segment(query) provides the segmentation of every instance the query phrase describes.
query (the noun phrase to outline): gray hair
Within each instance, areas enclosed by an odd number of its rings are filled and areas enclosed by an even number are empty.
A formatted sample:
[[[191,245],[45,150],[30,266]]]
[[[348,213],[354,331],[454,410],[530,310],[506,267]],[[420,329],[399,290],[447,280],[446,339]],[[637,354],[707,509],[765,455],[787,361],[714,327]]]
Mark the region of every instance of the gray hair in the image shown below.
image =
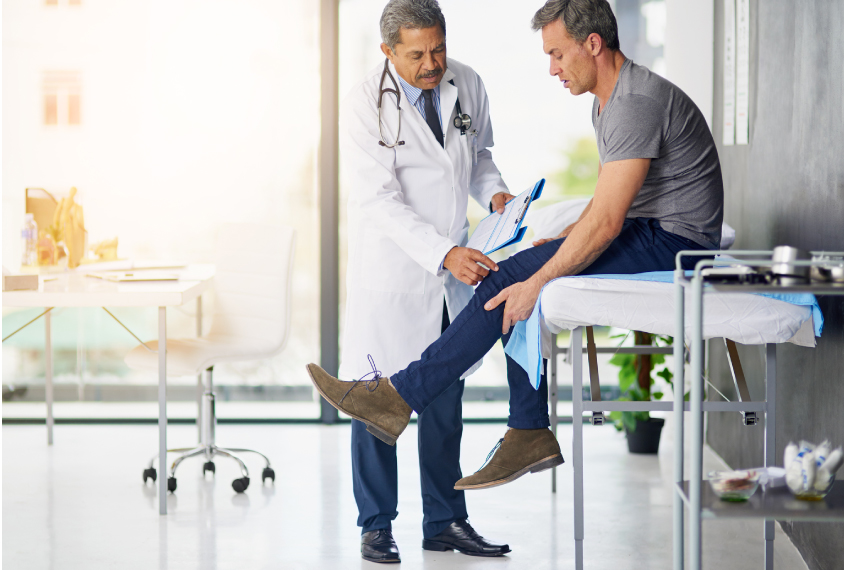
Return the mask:
[[[615,51],[620,49],[617,23],[611,8],[606,0],[548,0],[543,7],[538,10],[534,16],[531,23],[532,29],[537,31],[558,20],[562,21],[567,32],[577,43],[583,43],[591,33],[597,33],[603,40],[606,47],[611,50]]]
[[[400,30],[403,28],[408,29],[422,29],[439,25],[444,35],[446,30],[445,20],[437,0],[390,0],[384,8],[380,21],[380,28],[382,40],[391,50],[395,50],[395,45],[401,42]]]

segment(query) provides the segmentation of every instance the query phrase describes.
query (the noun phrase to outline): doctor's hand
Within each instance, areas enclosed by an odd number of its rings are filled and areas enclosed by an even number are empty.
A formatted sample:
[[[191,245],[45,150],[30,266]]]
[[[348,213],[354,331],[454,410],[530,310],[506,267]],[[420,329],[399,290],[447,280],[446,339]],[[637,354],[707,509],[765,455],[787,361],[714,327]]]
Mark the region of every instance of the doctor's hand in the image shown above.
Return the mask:
[[[484,307],[488,312],[498,307],[501,303],[505,303],[502,328],[502,333],[507,334],[512,326],[518,322],[529,318],[533,310],[543,286],[532,278],[526,281],[514,284],[504,289],[497,295],[486,303]]]
[[[446,256],[443,263],[443,267],[447,269],[458,279],[464,283],[473,286],[477,285],[485,277],[489,274],[488,268],[494,271],[498,271],[498,267],[496,263],[479,251],[474,249],[463,247],[453,247]],[[479,264],[483,264],[486,268]]]
[[[491,209],[501,214],[504,212],[506,203],[516,197],[506,192],[499,192],[492,197],[491,204]]]

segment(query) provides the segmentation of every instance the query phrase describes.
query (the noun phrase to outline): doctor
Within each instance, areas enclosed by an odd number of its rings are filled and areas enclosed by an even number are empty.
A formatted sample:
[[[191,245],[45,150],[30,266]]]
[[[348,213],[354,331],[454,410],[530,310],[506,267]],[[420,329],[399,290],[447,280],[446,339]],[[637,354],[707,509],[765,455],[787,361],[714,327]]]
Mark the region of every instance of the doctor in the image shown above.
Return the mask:
[[[341,377],[372,378],[375,365],[385,378],[420,356],[427,345],[436,340],[472,297],[473,287],[498,266],[479,251],[462,247],[468,236],[467,206],[470,195],[486,208],[501,210],[511,197],[488,150],[493,144],[486,91],[479,76],[469,67],[446,57],[445,20],[436,0],[391,0],[384,8],[380,22],[384,60],[351,91],[342,104],[340,131],[344,179],[350,190],[348,209],[349,260]],[[456,550],[475,556],[500,556],[510,551],[509,546],[489,543],[469,525],[463,491],[454,490],[454,481],[462,477],[459,462],[462,421],[463,382],[456,382],[418,417],[418,446],[423,507],[423,550]],[[358,525],[362,527],[361,552],[364,559],[377,562],[399,562],[399,552],[390,528],[397,515],[397,448],[374,437],[361,422],[354,419],[352,433],[353,490],[359,511]],[[455,124],[459,109],[462,120]]]

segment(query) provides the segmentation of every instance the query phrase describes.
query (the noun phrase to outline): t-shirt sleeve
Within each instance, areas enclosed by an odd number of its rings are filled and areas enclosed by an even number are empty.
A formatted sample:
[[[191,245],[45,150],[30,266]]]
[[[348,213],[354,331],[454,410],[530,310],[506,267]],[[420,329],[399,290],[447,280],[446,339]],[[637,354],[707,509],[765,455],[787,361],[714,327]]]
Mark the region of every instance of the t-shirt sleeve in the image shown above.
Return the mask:
[[[652,98],[640,95],[626,95],[616,100],[613,105],[612,114],[604,130],[604,142],[606,151],[603,163],[622,160],[642,158],[658,159],[663,138],[663,127],[667,111]]]

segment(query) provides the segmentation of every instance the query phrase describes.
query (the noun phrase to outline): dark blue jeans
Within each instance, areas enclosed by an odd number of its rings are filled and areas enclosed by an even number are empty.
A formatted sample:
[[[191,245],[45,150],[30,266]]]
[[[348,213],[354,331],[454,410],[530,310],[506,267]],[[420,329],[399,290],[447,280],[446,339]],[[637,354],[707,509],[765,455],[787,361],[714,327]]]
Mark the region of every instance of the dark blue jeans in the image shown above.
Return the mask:
[[[510,334],[501,335],[504,304],[491,311],[484,310],[484,304],[506,287],[526,280],[539,270],[557,251],[566,239],[562,238],[518,253],[499,264],[499,271],[490,273],[477,287],[474,296],[442,336],[425,350],[420,359],[391,377],[391,381],[402,397],[417,413],[421,412],[467,370],[487,353],[500,337],[506,346]],[[621,233],[610,245],[581,275],[598,274],[630,274],[674,269],[674,257],[678,251],[705,248],[695,242],[663,230],[655,219],[637,218],[625,220]],[[536,429],[548,426],[547,383],[544,374],[538,391],[533,388],[525,371],[508,356],[507,367],[510,392],[510,412],[508,426],[520,429]]]
[[[462,418],[462,398],[464,383],[456,380],[419,414],[417,420],[419,465],[423,511],[423,538],[433,538],[454,521],[468,517],[464,491],[454,489],[454,482],[462,478],[459,460],[463,427]],[[384,443],[369,433],[362,421],[352,420],[352,450],[353,490],[359,513],[358,523],[363,533],[378,529],[391,529],[391,523],[397,516],[398,492],[397,448]],[[450,323],[444,306],[442,330],[446,331]]]

